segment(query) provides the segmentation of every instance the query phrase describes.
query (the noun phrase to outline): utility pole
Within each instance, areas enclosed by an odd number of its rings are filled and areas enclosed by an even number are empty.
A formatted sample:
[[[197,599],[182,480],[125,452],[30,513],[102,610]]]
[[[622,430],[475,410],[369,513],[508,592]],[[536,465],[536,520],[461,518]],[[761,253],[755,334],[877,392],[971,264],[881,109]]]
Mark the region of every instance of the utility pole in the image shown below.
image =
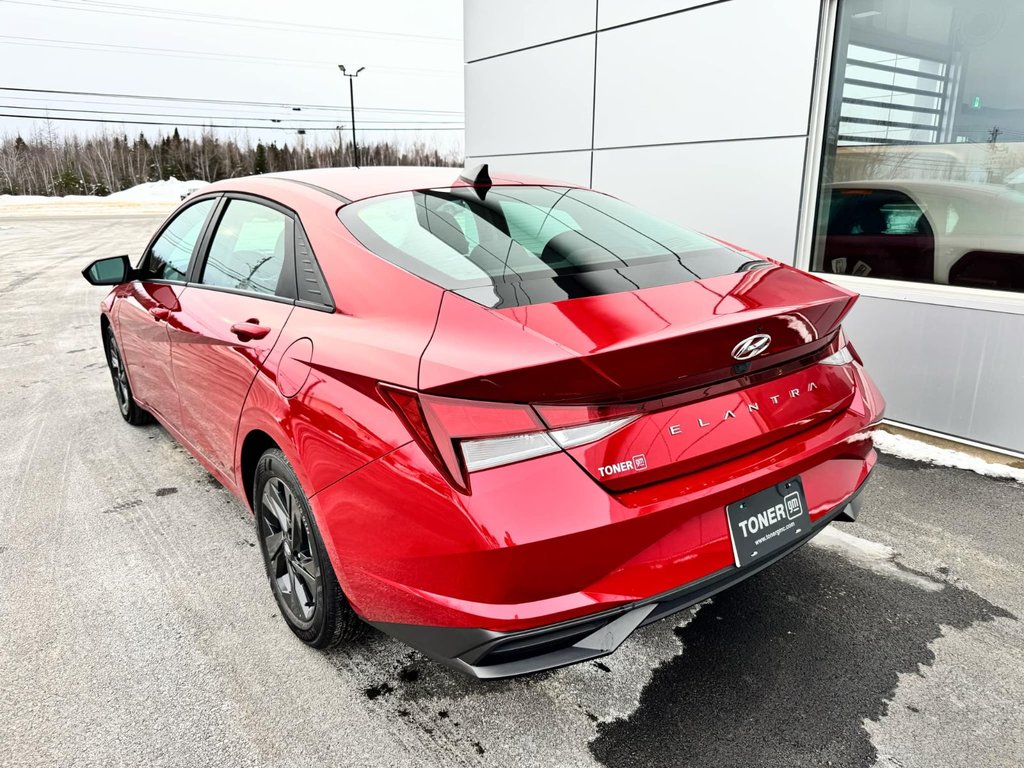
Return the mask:
[[[341,72],[349,80],[350,100],[350,108],[352,135],[353,153],[353,163],[356,168],[360,167],[358,149],[356,141],[356,130],[354,110],[354,88],[353,84],[354,80],[366,67],[361,67],[353,74],[348,74],[344,65],[338,65]]]
[[[296,139],[297,151],[299,155],[299,159],[298,163],[300,168],[305,168],[305,134],[306,132],[304,128],[296,128]],[[301,112],[301,107],[292,107],[292,112]]]

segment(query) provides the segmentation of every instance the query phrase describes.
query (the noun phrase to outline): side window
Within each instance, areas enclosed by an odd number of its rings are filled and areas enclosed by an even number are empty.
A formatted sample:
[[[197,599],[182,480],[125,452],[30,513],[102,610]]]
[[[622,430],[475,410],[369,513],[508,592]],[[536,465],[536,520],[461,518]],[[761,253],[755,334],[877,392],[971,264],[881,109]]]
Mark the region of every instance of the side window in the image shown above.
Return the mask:
[[[144,279],[185,281],[192,255],[205,223],[217,200],[210,199],[193,204],[180,213],[164,230],[147,253],[142,271]]]
[[[279,285],[284,269],[288,241],[293,231],[291,218],[272,208],[246,200],[230,200],[218,224],[200,280],[200,284],[271,295],[291,295],[285,287]]]

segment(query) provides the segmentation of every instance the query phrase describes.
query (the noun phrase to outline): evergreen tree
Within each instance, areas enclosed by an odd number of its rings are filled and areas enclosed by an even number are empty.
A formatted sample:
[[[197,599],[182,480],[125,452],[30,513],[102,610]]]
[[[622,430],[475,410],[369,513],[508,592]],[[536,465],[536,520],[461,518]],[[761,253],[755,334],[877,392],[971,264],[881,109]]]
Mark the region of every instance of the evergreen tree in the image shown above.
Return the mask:
[[[258,142],[255,151],[255,157],[253,167],[253,174],[263,174],[268,172],[268,161],[266,148],[262,142]]]

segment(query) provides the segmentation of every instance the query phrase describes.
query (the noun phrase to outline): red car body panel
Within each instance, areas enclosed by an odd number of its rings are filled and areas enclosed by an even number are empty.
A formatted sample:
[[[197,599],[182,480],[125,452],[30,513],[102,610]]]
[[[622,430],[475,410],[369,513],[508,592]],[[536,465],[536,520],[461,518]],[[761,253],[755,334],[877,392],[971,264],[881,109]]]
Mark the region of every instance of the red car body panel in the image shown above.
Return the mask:
[[[221,472],[230,476],[234,470],[236,427],[253,380],[276,344],[287,321],[294,309],[293,305],[197,287],[190,287],[181,292],[179,308],[167,319],[172,364],[180,406],[180,416],[176,425],[188,438],[192,448],[200,453]],[[242,341],[231,332],[230,327],[243,321],[271,329],[263,338]]]
[[[164,319],[179,306],[178,295],[185,290],[183,286],[136,281],[126,286],[123,292],[124,300],[117,304],[117,321],[121,347],[129,367],[133,390],[140,401],[151,411],[176,424],[180,416],[180,409],[171,366],[170,341]]]
[[[370,252],[338,219],[347,201],[400,191],[463,185],[452,169],[326,169],[219,182],[201,196],[241,194],[267,199],[296,213],[332,296],[334,311],[202,287],[134,282],[118,286],[101,307],[121,343],[135,397],[248,505],[247,447],[272,441],[284,452],[306,492],[340,584],[359,615],[408,640],[416,635],[402,627],[468,629],[481,633],[422,649],[473,674],[484,674],[461,656],[464,646],[493,641],[496,633],[522,633],[618,612],[683,587],[737,571],[724,507],[799,474],[811,521],[832,520],[857,493],[876,462],[868,429],[882,418],[884,401],[858,361],[824,366],[821,359],[846,344],[839,326],[856,295],[779,264],[678,284],[495,310],[435,285]],[[624,408],[635,419],[618,431],[586,444],[469,474],[466,488],[457,488],[384,395],[381,384],[443,397],[531,405],[544,421],[591,406]],[[753,334],[770,334],[773,347],[748,370],[728,355],[736,342]],[[242,341],[229,329],[242,321],[267,327],[266,337]],[[492,184],[533,184],[530,178],[493,178]],[[639,456],[644,459],[621,471],[604,471]],[[537,668],[565,663],[554,656]]]
[[[669,590],[729,567],[734,562],[724,512],[725,505],[791,476],[801,474],[812,520],[823,516],[863,483],[877,459],[864,426],[877,420],[882,408],[880,395],[858,366],[854,372],[862,388],[842,415],[813,426],[797,436],[691,474],[617,495],[608,493],[562,453],[474,474],[472,495],[459,494],[438,478],[432,465],[415,443],[405,446],[322,492],[312,502],[326,529],[346,532],[337,565],[349,583],[348,593],[362,615],[372,621],[411,624],[440,624],[510,631],[581,616]],[[400,488],[415,493],[415,502],[380,512],[380,488]],[[383,521],[402,536],[381,536]]]
[[[420,388],[452,396],[532,402],[560,402],[633,399],[731,377],[731,358],[722,359],[721,349],[754,332],[772,334],[771,356],[764,358],[764,365],[791,358],[796,347],[825,343],[853,303],[855,294],[784,266],[647,289],[492,311],[453,294],[447,294],[421,371]],[[486,379],[486,385],[475,385],[477,379]]]

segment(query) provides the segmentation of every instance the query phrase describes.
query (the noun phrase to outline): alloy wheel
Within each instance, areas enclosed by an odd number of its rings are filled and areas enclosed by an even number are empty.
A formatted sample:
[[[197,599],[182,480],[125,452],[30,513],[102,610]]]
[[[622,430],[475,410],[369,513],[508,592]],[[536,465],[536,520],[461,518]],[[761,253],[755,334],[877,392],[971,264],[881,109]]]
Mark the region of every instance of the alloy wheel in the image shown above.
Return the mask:
[[[127,415],[131,404],[129,384],[126,370],[122,362],[116,342],[111,333],[108,346],[108,360],[119,408],[123,416]]]
[[[287,484],[280,477],[271,477],[264,485],[261,508],[262,521],[261,532],[264,538],[264,549],[269,566],[268,570],[273,589],[279,595],[281,605],[298,625],[310,625],[313,619],[320,590],[320,566],[308,523],[301,504]]]

